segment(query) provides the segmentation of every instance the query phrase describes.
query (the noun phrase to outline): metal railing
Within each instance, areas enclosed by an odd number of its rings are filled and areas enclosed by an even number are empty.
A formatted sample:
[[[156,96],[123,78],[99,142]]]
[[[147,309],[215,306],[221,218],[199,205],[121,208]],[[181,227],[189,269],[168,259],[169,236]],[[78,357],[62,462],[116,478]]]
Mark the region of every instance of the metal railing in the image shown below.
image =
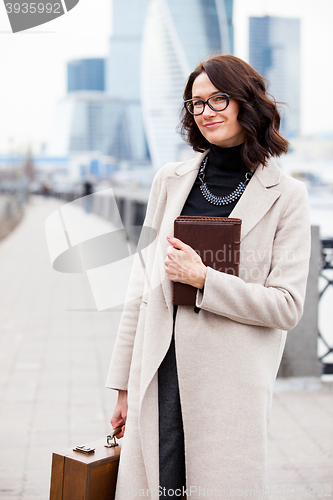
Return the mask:
[[[324,296],[325,298],[333,286],[333,238],[326,238],[321,240],[322,250],[322,257],[320,274],[319,275],[322,280],[319,280],[324,284],[319,292],[319,307],[323,299]],[[322,343],[322,345],[324,348],[324,354],[320,355],[319,359],[323,364],[323,374],[333,374],[333,362],[329,362],[325,360],[329,355],[333,353],[333,344],[332,346],[318,327],[318,337]],[[332,307],[333,309],[333,302]]]

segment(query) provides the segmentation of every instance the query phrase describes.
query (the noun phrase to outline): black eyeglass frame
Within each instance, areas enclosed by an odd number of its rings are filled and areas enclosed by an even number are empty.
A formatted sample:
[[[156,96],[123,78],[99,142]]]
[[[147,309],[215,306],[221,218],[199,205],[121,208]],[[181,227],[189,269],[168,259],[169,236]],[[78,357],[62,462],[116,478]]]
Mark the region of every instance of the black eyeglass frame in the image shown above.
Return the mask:
[[[209,108],[216,112],[223,111],[229,106],[230,102],[231,96],[225,93],[218,93],[220,94],[215,94],[210,97],[205,101],[201,99],[191,99],[184,101],[184,106],[186,110],[187,111],[193,116],[198,116],[204,113],[205,107],[208,104]],[[209,103],[210,99],[217,97],[217,96],[221,96],[225,97],[227,102],[226,106],[222,109],[216,109]],[[203,110],[199,113],[192,113],[188,108],[188,103],[194,102],[192,101],[201,101],[203,105]]]

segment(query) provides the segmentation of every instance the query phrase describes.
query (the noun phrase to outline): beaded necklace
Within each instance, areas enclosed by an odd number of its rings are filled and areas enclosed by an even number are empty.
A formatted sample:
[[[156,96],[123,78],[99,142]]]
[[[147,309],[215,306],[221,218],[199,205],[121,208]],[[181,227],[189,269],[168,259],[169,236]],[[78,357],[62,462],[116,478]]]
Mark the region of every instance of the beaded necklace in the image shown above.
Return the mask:
[[[233,192],[228,195],[223,197],[214,195],[209,189],[207,185],[204,181],[205,175],[205,170],[208,159],[208,156],[206,156],[203,161],[200,167],[198,176],[201,182],[200,189],[205,199],[209,202],[215,205],[224,205],[229,204],[239,199],[245,190],[246,187],[253,175],[253,172],[247,172],[245,175],[245,181],[241,181]]]

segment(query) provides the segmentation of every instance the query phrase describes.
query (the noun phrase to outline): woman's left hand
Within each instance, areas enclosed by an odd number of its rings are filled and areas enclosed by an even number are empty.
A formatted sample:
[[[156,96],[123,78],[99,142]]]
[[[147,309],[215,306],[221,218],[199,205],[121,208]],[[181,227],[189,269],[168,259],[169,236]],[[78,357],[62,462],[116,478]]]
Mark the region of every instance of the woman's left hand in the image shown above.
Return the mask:
[[[199,289],[203,288],[205,282],[207,270],[200,257],[191,247],[180,240],[169,235],[167,239],[171,246],[167,249],[167,257],[165,261],[166,271],[167,276],[170,280],[187,284]]]

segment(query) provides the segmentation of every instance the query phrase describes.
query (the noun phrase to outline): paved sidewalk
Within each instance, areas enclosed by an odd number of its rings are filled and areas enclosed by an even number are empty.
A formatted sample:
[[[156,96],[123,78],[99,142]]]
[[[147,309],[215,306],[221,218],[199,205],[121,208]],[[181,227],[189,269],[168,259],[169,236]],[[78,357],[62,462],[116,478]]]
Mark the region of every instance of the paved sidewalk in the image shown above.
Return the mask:
[[[61,205],[57,200],[33,198],[21,223],[0,245],[0,500],[48,500],[51,459],[52,452],[77,444],[102,438],[110,431],[109,419],[115,402],[115,393],[104,388],[108,366],[121,311],[93,312],[95,306],[87,278],[80,274],[64,274],[55,272],[51,266],[46,245],[44,225],[46,217]],[[300,381],[291,380],[277,382],[269,433],[268,499],[290,499],[333,496],[333,386],[316,380]]]
[[[292,500],[317,497],[322,498],[333,497],[333,387],[331,383],[321,383],[319,379],[312,379],[306,380],[302,388],[301,379],[282,380],[278,379],[276,383],[272,412],[268,435],[268,476],[267,497],[271,500]]]
[[[117,327],[121,312],[87,312],[82,310],[96,309],[87,279],[83,274],[64,274],[55,272],[51,266],[47,250],[44,225],[46,216],[60,206],[59,201],[33,198],[20,225],[0,245],[0,442],[1,446],[0,465],[0,499],[48,500],[50,469],[52,451],[60,450],[76,444],[103,438],[111,429],[109,420],[115,401],[115,392],[104,388],[106,375]]]

